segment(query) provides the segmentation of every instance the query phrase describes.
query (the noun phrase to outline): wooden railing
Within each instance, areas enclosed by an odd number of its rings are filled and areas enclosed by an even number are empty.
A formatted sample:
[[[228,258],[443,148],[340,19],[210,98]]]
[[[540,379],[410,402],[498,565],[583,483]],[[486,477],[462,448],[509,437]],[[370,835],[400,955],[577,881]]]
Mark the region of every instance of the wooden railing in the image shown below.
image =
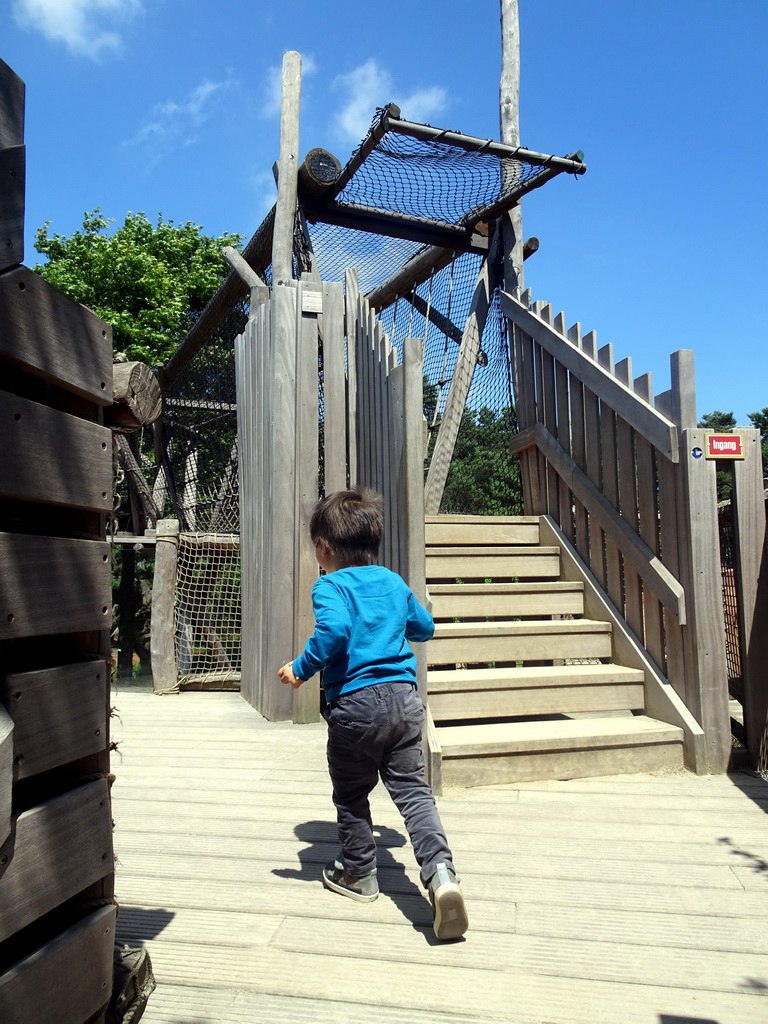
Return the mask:
[[[705,740],[696,757],[698,770],[719,771],[727,767],[730,745],[717,531],[715,465],[698,456],[705,440],[696,423],[692,352],[683,350],[671,355],[671,390],[653,398],[650,373],[634,378],[630,359],[615,363],[611,344],[598,349],[595,332],[582,335],[579,323],[567,328],[565,316],[526,294],[521,297],[503,294],[502,307],[509,320],[519,433],[511,449],[520,455],[526,513],[547,515],[554,521],[639,643],[645,648],[662,681],[667,681],[704,732]]]

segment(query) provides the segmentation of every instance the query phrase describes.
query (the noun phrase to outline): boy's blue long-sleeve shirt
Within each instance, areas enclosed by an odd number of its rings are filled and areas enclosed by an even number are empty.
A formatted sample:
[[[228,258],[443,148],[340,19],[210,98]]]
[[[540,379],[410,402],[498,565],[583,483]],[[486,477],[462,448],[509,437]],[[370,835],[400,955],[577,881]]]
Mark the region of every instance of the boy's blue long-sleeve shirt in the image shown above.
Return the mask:
[[[293,673],[301,680],[309,680],[317,671],[322,671],[322,685],[328,701],[375,683],[402,681],[416,683],[416,659],[407,641],[427,641],[434,634],[434,622],[431,615],[417,600],[400,576],[381,566],[368,565],[340,569],[319,578],[311,591],[316,622],[314,634],[310,637],[301,655],[293,661]]]

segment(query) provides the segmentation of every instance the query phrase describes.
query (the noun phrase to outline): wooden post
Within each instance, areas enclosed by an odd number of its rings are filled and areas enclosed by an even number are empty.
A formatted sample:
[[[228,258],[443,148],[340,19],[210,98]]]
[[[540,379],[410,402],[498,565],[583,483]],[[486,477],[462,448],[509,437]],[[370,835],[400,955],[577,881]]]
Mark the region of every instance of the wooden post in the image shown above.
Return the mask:
[[[744,688],[744,720],[751,768],[761,771],[768,770],[768,633],[768,553],[766,549],[766,521],[760,432],[753,428],[738,428],[744,439],[745,459],[734,461],[734,534],[737,598],[742,676]]]
[[[424,505],[427,516],[438,514],[467,398],[472,381],[482,336],[496,281],[496,270],[497,234],[495,233],[488,257],[484,259],[477,279],[456,362],[425,485]]]
[[[0,195],[0,271],[20,263],[24,260],[25,171],[24,123],[25,103],[25,87],[23,82],[7,64],[0,59],[0,179],[4,183]]]
[[[356,269],[348,269],[345,273],[345,317],[347,368],[346,395],[347,399],[347,450],[348,484],[357,482],[357,342],[358,277]]]
[[[344,298],[341,283],[328,282],[322,285],[322,313],[318,320],[323,352],[324,426],[324,485],[326,494],[344,489],[347,484],[347,428],[344,353]]]
[[[502,143],[512,146],[519,146],[520,41],[518,7],[518,0],[500,0],[501,27],[500,131]],[[520,208],[516,206],[502,215],[504,267],[504,286],[507,291],[521,293],[524,287],[523,270],[523,251],[522,216]],[[502,160],[502,193],[505,189],[505,165]]]
[[[731,747],[719,546],[715,463],[694,455],[695,449],[704,449],[704,431],[697,429],[682,430],[681,470],[683,503],[680,520],[681,580],[685,587],[688,622],[685,631],[686,688],[688,706],[704,730],[708,763],[705,770],[711,773],[727,771]]]
[[[174,637],[175,632],[174,605],[179,536],[179,520],[168,519],[158,521],[151,612],[151,634],[150,647],[154,692],[160,694],[176,693],[179,689]]]
[[[301,57],[296,51],[288,51],[283,56],[280,135],[279,177],[272,250],[272,280],[275,285],[282,284],[293,279],[292,259],[294,230],[297,205],[298,154],[299,144],[299,117],[301,78]]]
[[[340,285],[326,285],[322,292],[317,284],[303,282],[298,287],[299,301],[296,345],[295,466],[293,598],[294,608],[293,638],[290,656],[299,654],[312,631],[313,617],[311,594],[312,587],[318,576],[318,568],[309,533],[309,523],[318,496],[318,326],[317,299],[323,297],[323,310],[327,301],[328,318],[323,320],[327,330],[333,330],[334,289],[339,292],[337,306],[341,304]],[[300,723],[319,721],[320,716],[320,681],[318,674],[297,690],[282,686],[293,698],[293,722]],[[279,514],[273,519],[273,529],[279,521]],[[286,519],[291,514],[286,507]]]

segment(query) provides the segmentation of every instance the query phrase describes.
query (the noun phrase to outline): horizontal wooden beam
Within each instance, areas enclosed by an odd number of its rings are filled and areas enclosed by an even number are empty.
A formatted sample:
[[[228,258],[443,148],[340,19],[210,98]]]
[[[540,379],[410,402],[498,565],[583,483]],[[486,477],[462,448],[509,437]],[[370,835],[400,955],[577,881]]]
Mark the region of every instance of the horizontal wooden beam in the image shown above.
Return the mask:
[[[650,548],[630,526],[605,497],[600,490],[578,466],[542,423],[537,423],[517,435],[509,445],[510,453],[517,454],[535,446],[542,453],[561,479],[614,543],[667,610],[675,616],[682,626],[686,623],[685,589]]]
[[[532,312],[510,293],[502,292],[501,299],[502,311],[551,355],[629,424],[641,433],[662,454],[673,463],[679,462],[679,445],[677,428],[673,422],[661,414],[610,373]]]
[[[102,751],[108,743],[107,705],[105,700],[108,684],[108,668],[105,660],[94,659],[77,663],[9,674],[0,680],[0,703],[8,708],[14,723],[13,749],[19,780]]]
[[[0,1019],[8,1024],[36,1021],[74,1021],[95,1020],[98,1011],[103,1010],[111,995],[113,983],[113,963],[117,906],[100,907],[12,966],[0,976]]]
[[[473,152],[483,152],[503,159],[512,159],[531,164],[557,168],[568,173],[584,174],[587,168],[583,161],[583,154],[580,150],[566,157],[559,157],[508,145],[488,139],[483,139],[412,122],[391,116],[386,116],[385,121],[387,130],[424,141],[440,143]]]
[[[331,201],[321,204],[304,201],[303,208],[309,222],[321,222],[391,237],[401,238],[459,251],[469,251],[484,254],[488,251],[488,238],[466,227],[351,203]]]
[[[110,405],[112,401],[112,345],[111,328],[87,308],[65,295],[27,267],[19,266],[0,274],[0,357],[49,382],[99,405]]]
[[[107,512],[112,509],[113,495],[112,436],[109,429],[96,423],[0,390],[0,423],[4,440],[0,448],[0,497]]]
[[[14,849],[2,877],[2,899],[0,903],[0,940],[4,940],[113,871],[112,854],[112,824],[107,782],[100,778],[16,815]]]
[[[414,290],[404,296],[407,301],[426,319],[428,313],[429,321],[435,325],[444,335],[458,344],[461,344],[463,333],[453,322],[429,304]]]
[[[59,537],[49,537],[1,532],[0,537],[0,640],[51,634],[103,630],[111,625],[111,602],[104,596],[110,594],[112,574],[110,546],[105,542]]]

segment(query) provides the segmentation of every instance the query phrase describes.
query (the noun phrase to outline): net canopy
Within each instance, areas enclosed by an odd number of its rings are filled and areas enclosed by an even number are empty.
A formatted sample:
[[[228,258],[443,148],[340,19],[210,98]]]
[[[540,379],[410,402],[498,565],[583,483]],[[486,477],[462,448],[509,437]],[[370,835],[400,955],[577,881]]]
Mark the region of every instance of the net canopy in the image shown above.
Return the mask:
[[[431,429],[439,426],[476,283],[496,216],[526,193],[560,172],[582,173],[581,154],[558,158],[405,121],[392,104],[376,111],[370,131],[342,171],[317,192],[300,192],[294,236],[294,274],[311,273],[326,281],[343,281],[347,269],[355,269],[361,294],[378,294],[375,309],[400,356],[404,337],[421,337],[424,350],[424,409]],[[158,501],[181,521],[182,530],[239,531],[234,340],[245,324],[249,305],[244,298],[219,315],[216,328],[166,387],[162,478],[156,488]],[[499,299],[493,296],[441,511],[512,513],[521,512],[508,441],[516,431],[509,351]],[[273,210],[244,251],[248,263],[269,283]],[[320,365],[320,392],[322,420],[322,369]]]

